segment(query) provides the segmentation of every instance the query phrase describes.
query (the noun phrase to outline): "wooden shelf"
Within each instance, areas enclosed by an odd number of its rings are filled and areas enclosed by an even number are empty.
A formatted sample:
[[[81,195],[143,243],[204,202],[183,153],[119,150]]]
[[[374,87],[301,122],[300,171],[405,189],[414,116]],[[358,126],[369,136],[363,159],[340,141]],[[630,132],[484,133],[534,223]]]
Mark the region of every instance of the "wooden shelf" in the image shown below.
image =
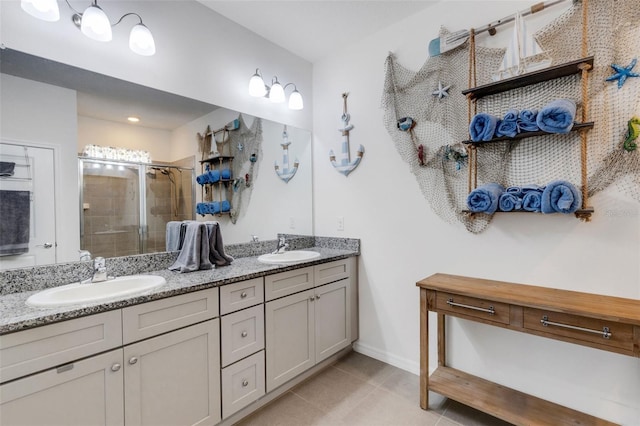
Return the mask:
[[[587,207],[584,209],[579,209],[574,212],[574,215],[579,218],[583,217],[587,217],[594,213],[594,207]],[[504,211],[498,210],[494,213],[505,213],[509,214],[518,213],[532,214],[533,213],[542,214],[544,213],[531,211],[521,210],[515,210],[506,212]],[[460,212],[471,215],[478,214],[482,214],[482,212],[474,212],[465,209]],[[553,214],[563,214],[561,213],[550,213]]]
[[[511,141],[533,137],[545,135],[555,135],[558,133],[552,133],[541,131],[536,131],[532,132],[525,132],[519,133],[513,137],[509,137],[507,136],[494,138],[488,141],[477,141],[467,140],[461,142],[464,144],[469,144],[477,147],[484,144],[496,142],[507,141]],[[575,123],[571,130],[572,132],[581,130],[585,130],[593,128],[595,122],[587,122],[583,123]]]
[[[234,156],[220,155],[218,156],[217,156],[206,159],[200,161],[201,164],[208,163],[212,163],[222,161],[231,160],[235,157]]]
[[[578,60],[537,71],[491,83],[462,91],[463,94],[472,99],[478,99],[487,96],[543,82],[549,80],[576,74],[582,71],[583,64],[588,65],[590,71],[593,67],[594,57],[590,56]]]
[[[517,425],[531,425],[534,418],[537,425],[616,425],[607,421],[518,391],[449,367],[441,366],[428,378],[429,389],[435,392],[496,417]]]

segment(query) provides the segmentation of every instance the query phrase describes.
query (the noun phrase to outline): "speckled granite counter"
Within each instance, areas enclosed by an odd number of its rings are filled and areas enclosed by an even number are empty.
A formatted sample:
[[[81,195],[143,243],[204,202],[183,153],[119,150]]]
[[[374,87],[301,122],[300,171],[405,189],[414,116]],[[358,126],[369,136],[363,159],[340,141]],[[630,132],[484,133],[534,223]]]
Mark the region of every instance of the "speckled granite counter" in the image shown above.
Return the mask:
[[[25,305],[27,298],[39,290],[12,292],[0,296],[0,334],[5,334],[30,328],[142,303],[154,300],[268,275],[359,255],[359,240],[343,240],[349,242],[357,241],[357,244],[336,244],[335,239],[315,237],[310,237],[316,246],[310,247],[295,247],[319,252],[321,256],[310,261],[297,263],[292,265],[269,265],[258,262],[257,256],[237,257],[231,265],[214,269],[182,274],[164,269],[145,271],[131,271],[130,274],[142,273],[163,276],[168,283],[160,287],[132,297],[115,299],[110,301],[53,308],[36,308]],[[27,276],[24,280],[29,281],[28,272],[24,272]],[[63,269],[69,266],[61,265]]]

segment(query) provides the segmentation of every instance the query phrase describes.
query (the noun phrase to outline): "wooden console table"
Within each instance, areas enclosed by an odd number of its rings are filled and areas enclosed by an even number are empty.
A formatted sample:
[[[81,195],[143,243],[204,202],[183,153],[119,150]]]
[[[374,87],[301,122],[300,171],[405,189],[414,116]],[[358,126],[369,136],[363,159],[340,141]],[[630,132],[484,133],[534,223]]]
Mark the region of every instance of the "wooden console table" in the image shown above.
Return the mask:
[[[420,404],[423,409],[428,409],[428,390],[432,391],[517,425],[612,425],[612,423],[500,385],[453,368],[446,366],[445,339],[445,315],[453,316],[477,322],[635,357],[640,357],[640,300],[606,296],[549,288],[444,274],[435,274],[416,283],[420,290]],[[429,348],[428,311],[438,312],[438,367],[430,377],[428,368]]]

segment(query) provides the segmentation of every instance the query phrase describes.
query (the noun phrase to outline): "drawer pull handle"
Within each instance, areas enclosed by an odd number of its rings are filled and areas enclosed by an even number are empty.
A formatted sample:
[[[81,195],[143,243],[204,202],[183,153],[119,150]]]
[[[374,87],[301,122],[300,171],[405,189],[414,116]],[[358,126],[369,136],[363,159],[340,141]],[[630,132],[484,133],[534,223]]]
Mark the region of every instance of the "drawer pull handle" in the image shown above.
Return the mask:
[[[247,387],[249,383],[246,379],[243,379],[242,384],[243,387]]]
[[[246,292],[242,292],[240,296],[243,300],[245,298],[247,297],[247,293]]]
[[[112,365],[111,370],[114,372],[116,372],[120,370],[121,366],[119,363],[116,363]]]
[[[247,337],[248,334],[247,331],[243,331],[241,334],[241,337]]]
[[[601,335],[605,339],[609,339],[612,337],[612,333],[610,331],[609,327],[605,327],[601,330],[590,329],[571,325],[549,321],[548,316],[544,315],[540,321],[545,327],[550,325],[579,331]]]
[[[449,298],[447,302],[448,305],[456,307],[460,307],[489,313],[490,315],[494,315],[495,314],[495,310],[493,306],[489,306],[489,308],[483,308],[470,305],[463,304],[454,302],[452,298]]]
[[[131,357],[133,358],[130,358],[128,362],[129,362],[130,365],[133,365],[137,363],[138,359],[135,357]]]

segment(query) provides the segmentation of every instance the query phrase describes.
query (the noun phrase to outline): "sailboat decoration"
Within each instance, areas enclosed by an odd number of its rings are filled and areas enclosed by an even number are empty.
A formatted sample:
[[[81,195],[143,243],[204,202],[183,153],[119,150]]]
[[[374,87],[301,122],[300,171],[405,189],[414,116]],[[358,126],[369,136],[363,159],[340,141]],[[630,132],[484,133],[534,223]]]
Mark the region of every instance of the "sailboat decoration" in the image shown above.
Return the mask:
[[[357,167],[361,160],[364,153],[364,147],[360,144],[357,153],[357,158],[351,162],[350,156],[349,137],[349,132],[353,129],[353,125],[349,124],[350,116],[347,112],[347,101],[348,93],[342,93],[343,101],[343,113],[341,117],[342,126],[339,130],[343,137],[341,148],[341,153],[340,162],[336,162],[336,157],[332,149],[329,153],[331,163],[337,171],[345,175],[346,176]]]
[[[293,178],[297,171],[299,164],[298,158],[295,159],[293,168],[289,168],[289,157],[288,148],[291,143],[288,139],[287,127],[285,124],[282,136],[284,142],[281,144],[283,151],[283,167],[281,172],[277,163],[278,161],[274,162],[274,167],[277,175],[286,183]]]
[[[501,64],[496,75],[493,76],[493,80],[497,81],[546,68],[551,65],[551,60],[540,47],[533,37],[527,33],[526,27],[521,12],[515,13],[515,22],[512,37],[509,45],[507,48]]]

